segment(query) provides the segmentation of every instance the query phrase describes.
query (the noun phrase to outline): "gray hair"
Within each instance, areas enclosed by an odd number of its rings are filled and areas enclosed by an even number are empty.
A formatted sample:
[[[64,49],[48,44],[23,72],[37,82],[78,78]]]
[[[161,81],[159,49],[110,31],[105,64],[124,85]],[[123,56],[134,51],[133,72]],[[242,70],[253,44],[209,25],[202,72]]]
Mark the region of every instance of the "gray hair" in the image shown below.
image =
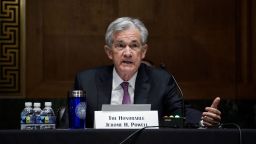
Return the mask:
[[[141,37],[141,41],[142,45],[146,44],[148,35],[148,31],[143,22],[138,19],[136,19],[129,17],[122,17],[117,19],[111,23],[110,24],[107,29],[105,36],[105,41],[108,46],[111,47],[113,43],[113,35],[117,32],[123,31],[128,29],[132,27],[133,27],[137,28],[140,32]]]

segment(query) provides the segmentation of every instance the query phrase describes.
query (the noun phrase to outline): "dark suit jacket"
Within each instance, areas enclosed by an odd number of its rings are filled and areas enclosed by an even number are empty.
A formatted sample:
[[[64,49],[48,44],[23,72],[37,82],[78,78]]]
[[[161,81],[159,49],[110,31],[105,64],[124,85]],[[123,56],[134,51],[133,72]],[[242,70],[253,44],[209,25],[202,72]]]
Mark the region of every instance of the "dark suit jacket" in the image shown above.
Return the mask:
[[[182,108],[183,102],[181,94],[178,88],[177,84],[173,78],[169,73],[162,69],[158,69],[149,67],[142,63],[139,68],[135,84],[134,101],[135,104],[151,104],[151,110],[158,110],[159,118],[165,115],[177,115],[175,114],[182,115]],[[87,127],[93,127],[94,115],[94,111],[101,110],[102,104],[110,104],[111,98],[112,83],[113,71],[113,65],[109,66],[101,67],[94,69],[79,72],[76,76],[74,88],[75,89],[85,90],[86,94],[87,105],[86,124]]]

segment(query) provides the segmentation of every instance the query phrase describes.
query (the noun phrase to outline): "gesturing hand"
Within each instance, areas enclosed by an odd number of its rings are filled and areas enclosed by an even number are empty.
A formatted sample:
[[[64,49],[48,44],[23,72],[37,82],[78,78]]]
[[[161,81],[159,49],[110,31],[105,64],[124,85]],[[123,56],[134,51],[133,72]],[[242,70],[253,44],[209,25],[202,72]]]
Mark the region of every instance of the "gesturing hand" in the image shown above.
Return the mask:
[[[216,97],[213,102],[211,106],[212,107],[207,107],[205,108],[205,112],[202,113],[202,118],[200,118],[204,121],[202,121],[204,126],[207,127],[214,127],[219,125],[221,120],[221,113],[218,109],[218,106],[220,102],[220,98],[218,97]]]

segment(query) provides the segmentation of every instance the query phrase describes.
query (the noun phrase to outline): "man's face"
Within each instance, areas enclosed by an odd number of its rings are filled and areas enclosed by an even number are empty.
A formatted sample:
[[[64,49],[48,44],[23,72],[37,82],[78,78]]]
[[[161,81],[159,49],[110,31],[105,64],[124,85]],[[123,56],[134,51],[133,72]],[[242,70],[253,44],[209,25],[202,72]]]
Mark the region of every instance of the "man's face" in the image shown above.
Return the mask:
[[[113,43],[111,47],[105,46],[105,50],[108,56],[113,62],[116,70],[119,75],[122,79],[127,81],[128,80],[136,73],[140,65],[141,61],[145,56],[147,49],[147,45],[142,45],[141,41],[141,37],[139,31],[135,28],[131,28],[117,33],[116,32],[113,36]]]

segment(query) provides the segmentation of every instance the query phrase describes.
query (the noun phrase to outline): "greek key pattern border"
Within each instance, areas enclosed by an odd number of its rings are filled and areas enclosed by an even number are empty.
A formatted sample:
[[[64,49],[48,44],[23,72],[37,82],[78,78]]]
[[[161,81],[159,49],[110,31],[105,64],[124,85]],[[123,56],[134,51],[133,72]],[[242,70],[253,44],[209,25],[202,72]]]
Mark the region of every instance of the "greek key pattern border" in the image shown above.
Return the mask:
[[[21,93],[21,53],[20,34],[21,30],[20,21],[20,0],[0,0],[0,92],[0,96],[3,94],[17,94]]]

